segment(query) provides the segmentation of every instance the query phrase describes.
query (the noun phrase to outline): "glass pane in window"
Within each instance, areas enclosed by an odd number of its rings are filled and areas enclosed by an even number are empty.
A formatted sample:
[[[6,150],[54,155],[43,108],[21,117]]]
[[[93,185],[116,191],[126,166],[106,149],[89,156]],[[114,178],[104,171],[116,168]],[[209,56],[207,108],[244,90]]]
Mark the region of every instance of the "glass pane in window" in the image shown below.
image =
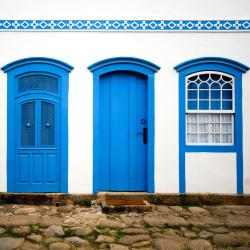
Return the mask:
[[[221,143],[232,143],[232,134],[222,134],[221,139]]]
[[[207,81],[209,78],[209,74],[200,74],[199,76],[200,80],[205,81]]]
[[[211,143],[220,143],[220,134],[211,134]]]
[[[207,90],[200,90],[199,93],[199,98],[202,99],[209,99],[209,91]]]
[[[220,124],[218,123],[211,123],[210,126],[211,132],[214,133],[219,133],[220,131]]]
[[[223,89],[230,89],[228,90],[232,89],[232,85],[228,83],[226,84],[224,84],[222,88]]]
[[[219,101],[211,101],[211,110],[220,110],[221,108],[221,102]]]
[[[199,101],[199,109],[202,110],[208,110],[209,108],[209,101]]]
[[[232,110],[232,101],[223,101],[222,104],[222,109],[225,110]]]
[[[222,93],[222,99],[232,99],[232,90],[223,90]]]
[[[219,101],[221,97],[220,94],[220,90],[211,90],[211,99],[219,99]]]
[[[209,121],[209,114],[197,114],[198,116],[198,122],[201,123],[208,123]]]
[[[187,142],[190,143],[197,143],[197,134],[188,134],[187,137]]]
[[[198,132],[208,132],[209,128],[208,124],[206,123],[201,123],[199,124],[198,125]]]
[[[195,90],[188,90],[188,99],[197,99],[198,97],[197,98],[198,94],[197,96],[197,91]]]
[[[197,101],[188,101],[188,109],[191,110],[197,110]]]
[[[219,81],[221,78],[221,74],[211,74],[211,79],[215,81]]]
[[[211,122],[214,122],[217,123],[215,122],[219,123],[220,121],[220,114],[212,114],[210,115],[211,119]]]
[[[232,122],[232,114],[221,114],[221,122]]]
[[[221,85],[215,82],[211,84],[211,89],[215,90],[216,89],[220,89],[221,87]]]
[[[188,89],[197,89],[197,84],[192,82],[188,84]]]
[[[187,117],[187,122],[190,123],[196,123],[197,121],[197,114],[188,114]]]
[[[203,82],[199,85],[199,89],[209,89],[209,87],[207,83],[206,82]]]
[[[201,143],[208,143],[209,141],[209,134],[205,133],[207,134],[199,134],[198,141]]]
[[[221,132],[226,133],[231,133],[232,125],[231,123],[224,123],[226,124],[222,124],[221,127]]]
[[[187,124],[187,131],[190,132],[197,132],[197,124]]]

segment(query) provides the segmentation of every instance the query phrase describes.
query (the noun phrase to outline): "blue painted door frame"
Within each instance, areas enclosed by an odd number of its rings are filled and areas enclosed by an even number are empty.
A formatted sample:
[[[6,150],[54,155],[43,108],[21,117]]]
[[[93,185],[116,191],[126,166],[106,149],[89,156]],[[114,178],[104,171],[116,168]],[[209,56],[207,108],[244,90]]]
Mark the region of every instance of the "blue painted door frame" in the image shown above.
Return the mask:
[[[96,192],[100,191],[100,149],[100,107],[100,78],[105,74],[113,72],[124,71],[138,73],[144,76],[147,80],[147,107],[148,129],[148,142],[147,165],[147,178],[146,182],[147,187],[145,191],[154,192],[154,73],[161,69],[156,65],[150,62],[141,59],[128,57],[118,57],[104,60],[96,63],[89,66],[89,68],[93,73],[93,94],[94,92],[93,101],[93,120],[94,124],[93,129],[93,162],[94,166],[93,177],[93,191]]]
[[[206,152],[227,153],[236,152],[237,160],[236,165],[237,171],[236,175],[237,183],[237,193],[242,195],[243,191],[243,139],[242,106],[242,74],[249,70],[249,67],[231,59],[220,57],[200,57],[202,58],[197,58],[178,64],[175,68],[178,73],[179,71],[179,193],[186,193],[186,187],[185,154],[189,152]],[[234,87],[235,91],[235,106],[234,129],[234,145],[187,145],[185,140],[186,136],[186,122],[185,118],[186,106],[186,77],[191,74],[197,72],[201,72],[203,71],[214,71],[223,72],[233,76],[235,81]]]
[[[68,74],[73,68],[69,65],[56,59],[37,57],[18,60],[7,65],[2,68],[3,71],[8,73],[7,120],[7,192],[68,192],[68,98]],[[35,79],[21,83],[21,78],[30,77],[40,77],[40,81],[33,85]],[[46,78],[53,79],[58,83],[52,86],[50,81],[41,81]],[[43,172],[46,167],[48,172]],[[33,129],[32,136],[30,130]]]

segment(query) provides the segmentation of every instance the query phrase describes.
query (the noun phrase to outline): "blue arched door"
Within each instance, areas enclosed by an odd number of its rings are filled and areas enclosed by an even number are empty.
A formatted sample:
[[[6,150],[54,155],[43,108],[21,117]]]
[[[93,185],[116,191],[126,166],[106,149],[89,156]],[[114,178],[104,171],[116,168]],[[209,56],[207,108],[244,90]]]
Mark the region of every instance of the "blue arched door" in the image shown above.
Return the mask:
[[[123,191],[147,191],[147,128],[147,78],[140,74],[130,71],[116,71],[104,75],[100,77],[100,140],[100,190]]]
[[[1,68],[8,73],[8,129],[7,133],[8,143],[8,169],[7,173],[8,181],[8,192],[67,192],[67,185],[68,173],[67,169],[68,141],[68,82],[68,74],[72,67],[60,61],[46,58],[29,58],[16,61]]]
[[[130,57],[116,57],[103,60],[88,66],[93,73],[94,86],[93,119],[94,124],[93,131],[93,186],[94,192],[103,191],[143,191],[154,192],[154,73],[160,70],[158,66],[142,59]]]

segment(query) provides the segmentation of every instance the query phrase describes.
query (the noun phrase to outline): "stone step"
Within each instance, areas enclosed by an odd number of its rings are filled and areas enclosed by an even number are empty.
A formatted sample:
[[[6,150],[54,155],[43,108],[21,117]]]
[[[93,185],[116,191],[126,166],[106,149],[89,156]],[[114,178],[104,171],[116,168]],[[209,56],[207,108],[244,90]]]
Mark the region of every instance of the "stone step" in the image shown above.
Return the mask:
[[[130,212],[134,211],[135,212],[139,212],[152,211],[153,207],[147,200],[147,193],[129,192],[101,192],[97,194],[97,199],[98,203],[102,206],[102,211],[106,213],[119,212]]]

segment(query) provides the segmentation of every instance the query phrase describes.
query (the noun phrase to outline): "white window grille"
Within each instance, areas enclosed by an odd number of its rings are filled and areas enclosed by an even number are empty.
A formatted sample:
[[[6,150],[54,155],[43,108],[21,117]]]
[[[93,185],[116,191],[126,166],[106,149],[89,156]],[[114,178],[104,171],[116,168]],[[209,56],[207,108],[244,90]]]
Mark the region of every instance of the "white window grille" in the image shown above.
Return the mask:
[[[188,145],[232,145],[234,141],[234,78],[230,75],[220,72],[205,71],[186,76],[186,141]]]

